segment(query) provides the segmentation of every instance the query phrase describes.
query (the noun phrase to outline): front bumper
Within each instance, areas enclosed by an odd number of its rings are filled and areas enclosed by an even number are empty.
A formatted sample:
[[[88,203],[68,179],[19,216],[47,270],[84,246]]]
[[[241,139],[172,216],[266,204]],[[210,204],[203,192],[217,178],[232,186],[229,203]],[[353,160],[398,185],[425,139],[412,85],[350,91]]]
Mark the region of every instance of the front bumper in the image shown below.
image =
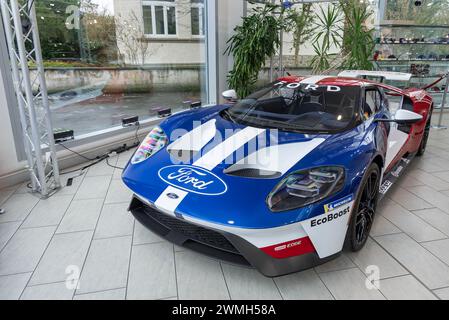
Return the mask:
[[[329,261],[335,258],[338,254],[322,259],[314,252],[288,258],[280,259],[272,257],[261,250],[241,237],[231,233],[193,223],[179,217],[170,216],[149,205],[134,196],[129,209],[138,221],[155,233],[173,243],[215,258],[237,264],[254,267],[267,277],[274,277],[288,274],[311,268]],[[266,237],[270,237],[269,230]]]

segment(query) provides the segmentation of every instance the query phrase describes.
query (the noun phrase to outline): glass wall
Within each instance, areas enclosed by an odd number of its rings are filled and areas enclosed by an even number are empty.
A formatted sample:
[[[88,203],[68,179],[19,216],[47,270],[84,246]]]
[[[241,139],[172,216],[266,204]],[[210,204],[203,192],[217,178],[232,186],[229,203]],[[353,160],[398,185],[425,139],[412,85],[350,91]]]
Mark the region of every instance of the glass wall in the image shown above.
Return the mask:
[[[36,5],[46,76],[53,119],[54,128],[73,129],[76,136],[93,133],[120,125],[123,117],[138,115],[143,120],[155,117],[159,109],[169,107],[175,112],[190,107],[191,102],[201,101],[207,104],[206,67],[206,20],[205,0],[81,0],[36,0]]]

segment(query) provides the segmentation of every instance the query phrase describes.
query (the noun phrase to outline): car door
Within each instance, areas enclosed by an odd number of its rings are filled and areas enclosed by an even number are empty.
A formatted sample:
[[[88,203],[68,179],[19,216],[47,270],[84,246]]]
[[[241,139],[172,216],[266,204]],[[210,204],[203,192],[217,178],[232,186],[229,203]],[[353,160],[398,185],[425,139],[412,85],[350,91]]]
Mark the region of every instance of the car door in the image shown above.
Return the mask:
[[[405,153],[404,147],[407,142],[409,138],[410,128],[409,126],[404,126],[393,122],[389,124],[388,144],[385,162],[385,168],[387,172],[394,168],[395,165],[401,160]],[[400,109],[404,108],[405,105],[404,96],[400,96],[400,101],[398,101],[398,107],[393,110],[388,110],[388,114],[393,118],[393,113],[395,113]],[[383,104],[387,109],[389,105],[387,102]],[[386,99],[385,95],[383,98]]]

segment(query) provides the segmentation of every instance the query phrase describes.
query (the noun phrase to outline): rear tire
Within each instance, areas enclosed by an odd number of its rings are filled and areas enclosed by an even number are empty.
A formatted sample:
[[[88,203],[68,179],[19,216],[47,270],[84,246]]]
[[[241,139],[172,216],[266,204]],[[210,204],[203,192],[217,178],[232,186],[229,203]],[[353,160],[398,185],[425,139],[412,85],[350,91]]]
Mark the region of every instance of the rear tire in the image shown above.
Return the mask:
[[[432,123],[432,121],[433,107],[430,112],[430,116],[428,121],[426,124],[425,130],[423,136],[423,138],[418,151],[417,154],[418,157],[420,157],[424,155],[426,150],[427,145],[430,134],[431,127]]]
[[[379,195],[381,174],[379,166],[377,164],[373,163],[367,171],[361,183],[361,186],[354,206],[346,238],[345,247],[349,250],[355,252],[360,251],[365,245],[368,239],[374,221]]]

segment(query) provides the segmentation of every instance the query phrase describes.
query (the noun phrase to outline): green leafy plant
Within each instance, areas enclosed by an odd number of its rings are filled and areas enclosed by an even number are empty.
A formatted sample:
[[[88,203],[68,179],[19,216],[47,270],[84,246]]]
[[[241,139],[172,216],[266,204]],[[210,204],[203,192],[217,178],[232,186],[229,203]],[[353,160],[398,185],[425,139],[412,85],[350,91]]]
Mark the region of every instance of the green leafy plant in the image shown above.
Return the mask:
[[[300,47],[302,45],[313,37],[314,33],[313,23],[315,18],[312,9],[312,3],[307,3],[302,5],[300,9],[289,10],[288,14],[286,18],[287,31],[291,31],[293,38],[293,46],[295,58],[295,65],[298,66],[299,59]]]
[[[243,23],[234,29],[235,33],[228,41],[228,47],[225,52],[225,54],[233,55],[234,59],[234,66],[228,75],[228,84],[230,88],[235,89],[239,97],[246,97],[250,92],[252,87],[257,80],[259,72],[265,64],[266,60],[275,54],[280,45],[279,31],[282,26],[281,20],[273,15],[273,11],[279,6],[271,5],[266,5],[263,7],[255,8],[252,14],[243,18]]]
[[[332,56],[329,52],[332,47],[340,48],[342,40],[339,25],[341,23],[342,19],[341,11],[339,6],[332,5],[328,5],[326,11],[320,6],[320,14],[316,16],[318,21],[314,22],[317,31],[313,40],[313,46],[316,54],[311,62],[311,66],[314,72],[320,72],[329,69],[330,65],[330,61]]]
[[[352,0],[347,0],[340,3],[345,16],[345,23],[343,35],[343,51],[346,55],[342,67],[346,69],[357,69],[370,70],[374,67],[370,60],[374,49],[375,44],[373,36],[374,30],[367,27],[367,22],[371,16],[371,13],[368,9],[367,5],[363,2]]]

